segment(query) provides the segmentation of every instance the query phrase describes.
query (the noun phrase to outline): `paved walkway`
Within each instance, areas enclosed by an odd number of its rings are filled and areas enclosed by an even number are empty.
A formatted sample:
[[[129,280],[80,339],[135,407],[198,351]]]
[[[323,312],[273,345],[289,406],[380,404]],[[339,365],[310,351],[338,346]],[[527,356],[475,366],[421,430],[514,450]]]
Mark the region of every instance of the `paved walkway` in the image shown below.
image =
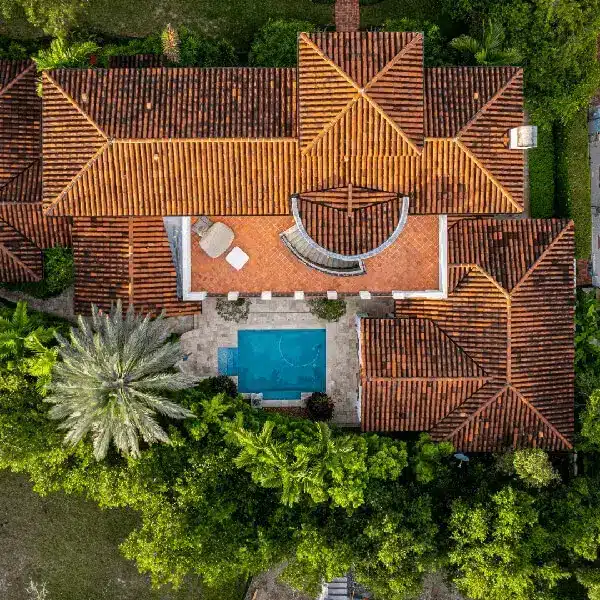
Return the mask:
[[[285,298],[275,298],[269,301],[252,300],[248,320],[242,323],[224,321],[216,312],[216,299],[210,298],[203,302],[203,312],[195,318],[195,328],[181,337],[183,351],[189,355],[184,368],[200,376],[213,376],[218,374],[217,347],[238,347],[237,335],[238,329],[268,329],[325,328],[327,351],[327,392],[335,403],[334,422],[340,425],[358,426],[358,380],[359,376],[358,339],[355,317],[357,313],[367,313],[374,316],[384,316],[393,310],[391,301],[351,299],[347,301],[347,313],[339,322],[331,323],[320,320],[311,314],[306,302]]]

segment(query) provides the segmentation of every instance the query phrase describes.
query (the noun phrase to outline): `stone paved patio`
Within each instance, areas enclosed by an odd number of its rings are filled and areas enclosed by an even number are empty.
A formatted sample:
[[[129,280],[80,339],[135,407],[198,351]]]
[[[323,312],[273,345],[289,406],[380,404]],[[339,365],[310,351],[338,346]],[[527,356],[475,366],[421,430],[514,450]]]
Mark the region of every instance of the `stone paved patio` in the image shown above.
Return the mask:
[[[203,313],[195,317],[195,329],[182,335],[182,349],[188,356],[183,368],[201,376],[213,376],[218,374],[217,347],[237,347],[237,333],[239,329],[268,329],[325,328],[327,351],[327,392],[335,403],[334,423],[346,426],[358,426],[358,385],[359,369],[356,313],[366,313],[373,316],[384,316],[393,311],[392,299],[363,301],[356,299],[347,299],[347,314],[335,323],[325,322],[312,315],[306,302],[285,298],[275,298],[267,302],[252,298],[248,320],[242,323],[224,321],[216,312],[216,298],[210,298],[203,302]]]

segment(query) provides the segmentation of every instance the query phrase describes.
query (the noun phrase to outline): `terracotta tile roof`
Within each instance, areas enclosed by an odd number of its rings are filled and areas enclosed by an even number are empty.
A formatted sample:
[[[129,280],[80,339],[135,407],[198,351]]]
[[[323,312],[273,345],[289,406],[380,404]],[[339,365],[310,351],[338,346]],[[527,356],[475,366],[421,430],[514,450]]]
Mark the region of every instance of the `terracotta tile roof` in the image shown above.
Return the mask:
[[[295,136],[296,84],[296,69],[231,67],[233,68],[176,68],[57,70],[44,75],[45,88],[53,87],[67,95],[97,126],[108,138],[127,139],[253,138],[290,137]]]
[[[41,250],[18,231],[0,219],[0,282],[10,283],[40,281],[43,275],[43,264]]]
[[[60,70],[44,76],[44,200],[49,214],[95,215],[240,214],[280,214],[288,212],[288,198],[297,188],[297,141],[292,137],[295,127],[295,72],[290,69],[174,69]]]
[[[155,68],[163,66],[163,59],[162,55],[152,54],[138,54],[134,55],[118,55],[110,56],[108,62],[108,67],[112,69],[117,68]]]
[[[32,166],[33,163],[39,160],[41,147],[40,132],[41,102],[35,91],[36,73],[34,64],[29,61],[10,61],[0,60],[0,191]]]
[[[70,245],[70,226],[67,219],[51,220],[43,215],[41,201],[41,101],[36,92],[36,73],[34,64],[30,61],[0,61],[0,282],[36,281],[42,278],[43,270],[42,249],[57,245]]]
[[[446,67],[424,68],[424,77],[426,105],[425,118],[425,136],[429,138],[453,138],[458,136],[460,132],[495,95],[521,70],[517,67],[473,67],[459,66],[457,67]]]
[[[76,273],[75,294],[75,312],[89,314],[91,302],[107,310],[118,298],[126,304],[133,303],[140,312],[160,313],[164,309],[169,316],[190,315],[201,311],[201,304],[197,302],[183,302],[177,299],[176,274],[167,237],[162,218],[79,218],[74,220],[73,233],[74,260]]]
[[[173,69],[58,70],[44,76],[44,199],[52,214],[97,215],[149,215],[185,213],[188,207],[213,214],[286,214],[289,195],[352,185],[410,196],[411,213],[479,214],[522,211],[523,151],[507,149],[508,130],[523,123],[521,69],[492,67],[423,69],[423,34],[413,33],[342,32],[299,34],[299,69]],[[155,168],[153,148],[140,146],[134,151],[115,147],[129,142],[178,146],[159,169]],[[227,145],[210,147],[217,155],[228,154],[228,162],[213,168],[214,161],[205,157],[208,147],[188,146],[203,140]],[[91,199],[81,187],[86,176],[101,190]],[[116,153],[124,157],[130,170],[125,178],[117,167]],[[131,187],[135,200],[123,201],[121,190]],[[237,182],[232,190],[225,180],[234,178]],[[162,199],[164,189],[169,190],[167,202]],[[230,190],[236,195],[221,201]],[[229,144],[242,144],[232,152]]]
[[[574,358],[573,333],[574,304],[573,271],[573,224],[561,221],[518,220],[514,221],[469,220],[452,226],[449,242],[449,273],[450,293],[446,300],[405,300],[395,303],[400,325],[378,324],[375,319],[362,325],[363,429],[384,431],[427,430],[436,440],[447,439],[462,451],[496,451],[508,446],[536,445],[553,451],[571,448],[573,432]],[[444,364],[457,365],[456,352],[443,346],[439,338],[421,324],[428,318],[482,370],[486,380],[445,381]],[[389,368],[390,364],[412,364],[416,360],[418,364],[441,363],[440,372],[432,371],[430,388],[413,384],[410,371]],[[406,332],[402,338],[380,335],[378,331],[400,327]],[[382,349],[381,339],[388,339],[391,349]],[[472,239],[456,246],[459,235]],[[478,242],[482,249],[474,256],[471,252]],[[411,319],[413,323],[410,329],[405,323]]]
[[[71,225],[68,217],[48,217],[44,215],[41,203],[27,203],[23,202],[9,203],[0,202],[0,221],[18,231],[26,238],[40,248],[50,248],[56,246],[71,247]]]
[[[47,206],[48,214],[81,216],[96,215],[114,216],[125,215],[180,215],[184,214],[239,215],[275,215],[289,213],[289,199],[297,185],[297,174],[294,169],[297,159],[297,141],[284,139],[262,140],[199,140],[128,141],[115,141],[104,144],[85,169],[77,175],[68,187]],[[51,162],[47,169],[54,169]]]
[[[348,207],[341,203],[333,204],[327,204],[323,202],[307,200],[301,198],[298,203],[299,214],[306,231],[313,241],[322,247],[333,252],[347,256],[366,253],[377,248],[389,239],[400,222],[402,214],[403,200],[399,198],[371,203],[364,205],[355,205],[350,213]]]

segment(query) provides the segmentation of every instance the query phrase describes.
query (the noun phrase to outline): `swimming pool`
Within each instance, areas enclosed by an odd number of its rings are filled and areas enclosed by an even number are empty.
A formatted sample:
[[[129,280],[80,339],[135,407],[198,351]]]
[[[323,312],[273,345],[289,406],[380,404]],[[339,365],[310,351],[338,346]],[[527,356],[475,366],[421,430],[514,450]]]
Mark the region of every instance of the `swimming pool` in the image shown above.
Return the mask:
[[[263,399],[300,399],[302,392],[326,391],[326,329],[296,329],[292,330],[238,330],[237,368],[238,380],[238,388],[241,393],[263,393]]]

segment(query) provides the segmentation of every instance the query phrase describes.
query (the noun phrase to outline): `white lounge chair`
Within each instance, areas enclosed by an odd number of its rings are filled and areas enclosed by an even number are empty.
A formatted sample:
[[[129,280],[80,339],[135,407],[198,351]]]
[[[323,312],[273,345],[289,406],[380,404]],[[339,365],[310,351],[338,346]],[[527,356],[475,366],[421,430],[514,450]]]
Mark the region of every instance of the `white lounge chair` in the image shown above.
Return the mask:
[[[219,222],[214,222],[206,232],[201,235],[201,238],[199,243],[200,247],[209,257],[214,258],[221,256],[229,247],[233,241],[234,237],[233,231],[226,224]]]

